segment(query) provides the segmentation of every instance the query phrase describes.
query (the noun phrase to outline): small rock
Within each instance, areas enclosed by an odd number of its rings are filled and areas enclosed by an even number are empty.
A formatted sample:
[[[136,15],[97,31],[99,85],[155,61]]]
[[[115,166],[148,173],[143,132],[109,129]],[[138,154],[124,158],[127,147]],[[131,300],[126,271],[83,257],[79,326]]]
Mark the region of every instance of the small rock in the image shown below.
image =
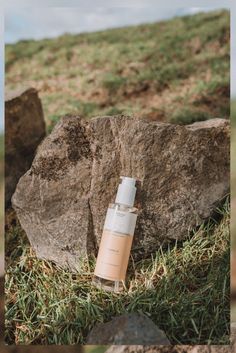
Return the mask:
[[[219,346],[214,345],[210,346],[206,345],[202,345],[188,346],[184,345],[166,346],[168,347],[154,345],[150,346],[144,345],[146,346],[140,345],[127,345],[117,346],[113,345],[109,347],[106,353],[232,353],[236,352],[236,323],[231,323],[231,345],[225,345]]]
[[[60,120],[52,132],[39,147],[31,168],[19,181],[12,201],[18,217],[38,257],[54,261],[61,266],[68,266],[75,271],[82,256],[97,252],[101,236],[108,204],[114,201],[121,175],[139,178],[136,202],[139,212],[132,251],[135,259],[149,255],[157,250],[159,246],[172,240],[183,240],[197,226],[210,217],[229,191],[230,162],[229,155],[230,146],[229,121],[222,119],[214,119],[185,126],[140,120],[136,118],[122,116],[110,117],[99,117],[86,121],[75,116],[66,116]]]
[[[5,180],[5,200],[6,206],[9,206],[12,195],[19,179],[30,167],[37,147],[45,135],[45,124],[41,102],[35,89],[31,88],[22,91],[12,92],[8,94],[5,100]]]
[[[170,344],[168,340],[163,331],[162,331],[153,323],[151,319],[142,314],[135,314],[125,314],[117,317],[106,323],[102,323],[98,324],[92,329],[87,338],[87,344],[93,344],[107,345],[111,344],[118,345],[139,345],[141,344],[146,345],[151,344],[164,345],[168,345]]]

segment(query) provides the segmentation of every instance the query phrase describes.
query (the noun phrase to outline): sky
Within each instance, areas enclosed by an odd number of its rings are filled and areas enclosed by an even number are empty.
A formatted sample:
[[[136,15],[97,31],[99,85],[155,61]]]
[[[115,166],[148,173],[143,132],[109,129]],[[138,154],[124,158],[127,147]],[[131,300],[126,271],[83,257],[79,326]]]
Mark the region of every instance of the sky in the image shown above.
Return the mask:
[[[119,27],[149,22],[153,22],[187,14],[194,14],[198,12],[224,8],[231,8],[231,48],[233,58],[231,61],[231,91],[233,96],[236,96],[236,26],[232,24],[236,22],[236,1],[232,0],[181,0],[143,0],[89,0],[85,1],[79,0],[9,0],[4,3],[0,0],[0,78],[2,81],[0,87],[0,98],[2,103],[4,91],[3,84],[4,56],[3,50],[4,44],[2,38],[8,43],[13,43],[23,39],[39,39],[47,37],[55,37],[64,33],[75,33],[88,32],[115,27]],[[0,106],[0,116],[3,116],[3,103]],[[0,129],[3,130],[3,119],[0,120]],[[5,32],[3,38],[4,27],[3,23],[5,23]]]
[[[31,8],[29,12],[27,8],[18,9],[14,9],[5,12],[5,41],[8,43],[13,43],[21,39],[31,38],[35,39],[39,39],[47,37],[55,37],[65,32],[73,33],[90,32],[108,28],[139,24],[145,22],[152,22],[170,18],[178,15],[180,16],[189,13],[193,14],[206,9],[196,8],[167,8],[159,9],[157,5],[154,10],[148,6],[140,6],[130,7],[126,5],[125,7],[113,7],[109,5],[105,7],[98,6],[92,9],[85,6],[76,8],[68,7],[64,8],[58,7],[49,7],[45,12],[45,8]]]

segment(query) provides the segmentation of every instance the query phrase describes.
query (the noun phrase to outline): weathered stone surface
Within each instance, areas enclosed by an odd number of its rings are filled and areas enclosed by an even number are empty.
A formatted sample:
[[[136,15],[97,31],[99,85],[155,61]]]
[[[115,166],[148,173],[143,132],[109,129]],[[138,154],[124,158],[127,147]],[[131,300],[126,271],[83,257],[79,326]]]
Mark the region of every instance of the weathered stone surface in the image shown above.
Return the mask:
[[[45,135],[45,124],[43,116],[43,112],[41,102],[35,89],[31,88],[23,91],[13,92],[9,93],[5,100],[5,151],[5,200],[7,207],[9,204],[13,193],[19,179],[29,168],[32,162],[36,148]]]
[[[162,331],[147,317],[145,315],[133,313],[134,314],[126,314],[116,317],[110,321],[106,323],[102,323],[98,324],[92,329],[87,338],[87,344],[93,344],[108,345],[112,344],[119,345],[129,344],[134,345],[138,345],[142,344],[145,345],[149,344],[166,345],[170,344],[168,340],[163,331]]]
[[[160,244],[175,239],[184,239],[193,228],[200,224],[212,214],[215,208],[229,191],[229,122],[223,119],[215,119],[186,126],[182,126],[142,120],[123,116],[94,118],[88,122],[77,117],[69,116],[61,119],[53,131],[39,147],[31,168],[20,180],[13,198],[13,204],[19,219],[39,257],[50,259],[63,266],[68,264],[71,268],[75,268],[80,257],[97,250],[108,204],[114,200],[119,182],[119,175],[138,177],[139,181],[136,203],[139,211],[132,254],[144,256],[156,250]]]

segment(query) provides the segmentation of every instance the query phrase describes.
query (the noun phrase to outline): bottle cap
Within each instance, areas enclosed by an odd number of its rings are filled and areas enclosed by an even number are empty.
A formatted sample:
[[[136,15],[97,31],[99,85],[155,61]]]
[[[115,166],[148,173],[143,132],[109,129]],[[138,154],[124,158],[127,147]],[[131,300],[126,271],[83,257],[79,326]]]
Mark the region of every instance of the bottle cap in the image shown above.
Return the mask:
[[[119,185],[116,197],[115,202],[116,203],[122,204],[131,207],[133,207],[135,198],[136,191],[135,182],[136,184],[136,179],[129,177],[127,177],[121,176],[122,181]]]

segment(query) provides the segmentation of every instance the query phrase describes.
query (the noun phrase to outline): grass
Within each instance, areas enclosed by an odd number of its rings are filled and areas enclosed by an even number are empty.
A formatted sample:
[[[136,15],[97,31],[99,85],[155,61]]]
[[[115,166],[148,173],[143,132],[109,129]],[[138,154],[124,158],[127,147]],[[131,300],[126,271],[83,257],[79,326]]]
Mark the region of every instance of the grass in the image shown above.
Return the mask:
[[[54,39],[50,39],[22,41],[6,46],[6,90],[21,88],[23,82],[38,89],[43,105],[47,123],[52,127],[62,114],[75,112],[87,118],[96,115],[104,115],[108,112],[121,112],[127,115],[133,114],[143,116],[149,116],[153,119],[178,123],[179,121],[172,118],[176,111],[182,116],[181,110],[188,106],[190,110],[194,110],[194,121],[204,115],[207,119],[217,117],[229,118],[229,90],[230,44],[229,38],[230,24],[229,11],[223,10],[175,18],[171,20],[162,22],[76,35],[66,34]],[[189,123],[190,119],[184,119],[180,118],[180,123]],[[163,111],[161,115],[153,113],[159,109]]]
[[[121,294],[106,293],[96,288],[91,284],[91,280],[94,268],[94,257],[83,261],[81,270],[76,274],[58,268],[49,262],[37,259],[27,241],[23,232],[17,224],[8,228],[6,252],[7,262],[5,313],[6,323],[6,343],[11,344],[68,344],[85,343],[87,334],[96,323],[108,321],[115,315],[130,312],[142,312],[149,316],[159,327],[165,331],[172,344],[227,344],[229,336],[230,297],[229,292],[229,206],[227,201],[224,206],[218,210],[218,221],[212,219],[207,223],[203,225],[190,237],[185,241],[181,243],[170,244],[167,248],[160,248],[152,257],[135,263],[131,260],[129,266],[126,290]]]
[[[185,108],[183,108],[174,112],[171,118],[171,122],[183,125],[190,124],[194,123],[194,122],[207,120],[209,119],[209,115],[207,112],[203,111],[196,110]]]
[[[123,77],[116,75],[115,75],[108,73],[104,78],[103,82],[102,83],[104,87],[108,90],[110,94],[113,94],[117,92],[119,88],[125,85],[126,79]]]

